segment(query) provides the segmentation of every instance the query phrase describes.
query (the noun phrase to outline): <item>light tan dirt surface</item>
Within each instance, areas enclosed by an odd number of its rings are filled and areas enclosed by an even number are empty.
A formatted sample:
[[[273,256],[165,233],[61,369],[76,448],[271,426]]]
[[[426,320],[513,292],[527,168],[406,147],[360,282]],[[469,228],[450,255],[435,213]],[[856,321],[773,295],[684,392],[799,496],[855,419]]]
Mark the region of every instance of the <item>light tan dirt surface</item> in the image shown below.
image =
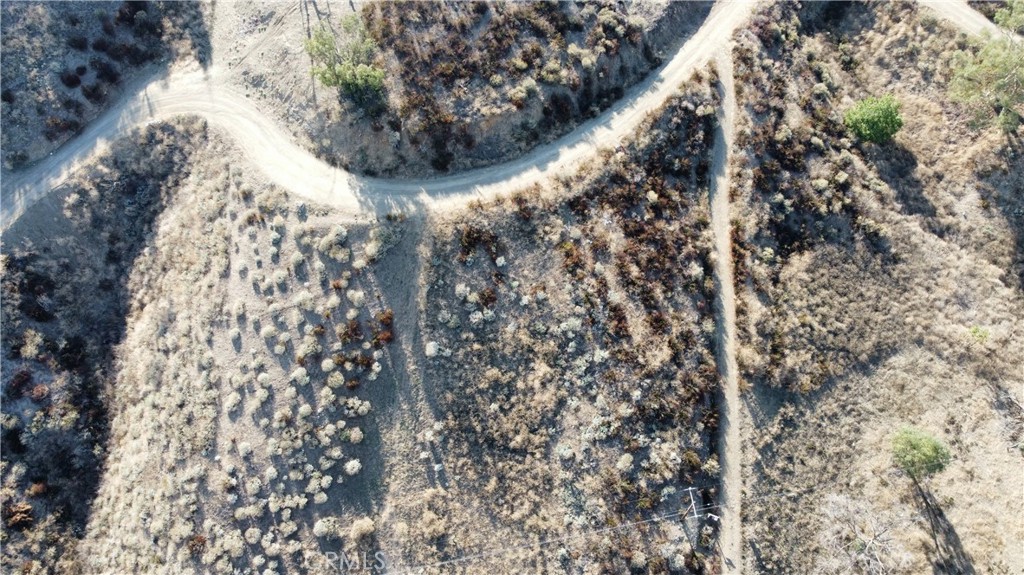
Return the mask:
[[[743,547],[741,517],[743,483],[741,473],[742,447],[740,426],[742,422],[736,349],[735,293],[733,280],[732,219],[729,201],[730,179],[730,152],[734,143],[733,133],[736,103],[732,64],[729,55],[723,55],[715,60],[722,90],[719,133],[716,138],[712,167],[713,181],[710,192],[711,220],[715,250],[715,271],[717,326],[717,353],[723,400],[719,444],[720,462],[722,466],[722,504],[720,541],[724,573],[740,573],[743,565],[742,555]]]

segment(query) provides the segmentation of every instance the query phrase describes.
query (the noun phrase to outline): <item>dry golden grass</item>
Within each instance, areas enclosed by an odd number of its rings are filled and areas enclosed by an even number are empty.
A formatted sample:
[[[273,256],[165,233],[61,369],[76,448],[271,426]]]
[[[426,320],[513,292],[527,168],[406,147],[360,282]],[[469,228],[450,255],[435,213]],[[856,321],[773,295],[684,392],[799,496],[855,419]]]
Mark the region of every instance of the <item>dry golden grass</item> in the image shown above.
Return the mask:
[[[1020,287],[1020,218],[1016,211],[1021,163],[1015,146],[993,133],[971,133],[964,113],[945,98],[948,56],[963,41],[911,4],[890,3],[870,6],[855,5],[825,26],[817,18],[833,8],[812,5],[800,14],[780,5],[770,21],[784,23],[775,31],[755,17],[765,34],[741,34],[738,80],[744,83],[749,137],[740,141],[747,164],[738,166],[734,195],[740,202],[738,265],[748,272],[741,276],[741,366],[753,387],[746,458],[749,503],[744,507],[750,568],[758,572],[962,572],[1017,572],[1021,557],[1013,551],[1024,535],[1013,520],[1022,510],[1008,487],[1020,479],[1022,419],[1018,360],[1024,350],[1024,337],[1014,319],[1024,313]],[[835,117],[857,98],[891,92],[903,103],[905,128],[890,143],[879,146],[844,141]],[[919,490],[891,464],[891,439],[902,425],[916,425],[952,447],[953,463]],[[774,148],[770,140],[784,124],[805,148]],[[770,157],[783,164],[782,176],[762,171]],[[863,543],[885,530],[889,533],[865,548],[856,544],[857,529]],[[809,94],[797,107],[786,103],[786,95]],[[837,186],[839,169],[848,183]]]

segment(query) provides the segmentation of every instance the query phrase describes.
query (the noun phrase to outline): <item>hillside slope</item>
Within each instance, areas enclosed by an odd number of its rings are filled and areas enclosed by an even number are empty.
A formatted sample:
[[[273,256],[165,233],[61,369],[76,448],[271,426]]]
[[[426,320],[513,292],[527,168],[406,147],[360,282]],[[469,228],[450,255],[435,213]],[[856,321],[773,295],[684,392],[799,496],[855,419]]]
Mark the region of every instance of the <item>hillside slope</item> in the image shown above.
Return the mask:
[[[738,141],[734,196],[743,208],[736,233],[742,374],[750,387],[746,509],[747,569],[753,572],[868,572],[883,568],[900,573],[1015,572],[1020,569],[1021,503],[1014,493],[1022,469],[1023,381],[1018,360],[1024,350],[1024,334],[1015,319],[1024,311],[1020,277],[1020,145],[994,131],[973,132],[968,126],[969,115],[945,96],[951,51],[968,45],[924,8],[895,3],[839,7],[778,5],[754,17],[735,52],[737,85],[743,85],[743,123]],[[953,462],[919,489],[892,464],[891,440],[902,426],[918,427],[950,446]],[[902,104],[904,127],[891,142],[878,145],[858,142],[843,126],[841,113],[859,98],[892,93]],[[849,551],[857,540],[872,544]]]

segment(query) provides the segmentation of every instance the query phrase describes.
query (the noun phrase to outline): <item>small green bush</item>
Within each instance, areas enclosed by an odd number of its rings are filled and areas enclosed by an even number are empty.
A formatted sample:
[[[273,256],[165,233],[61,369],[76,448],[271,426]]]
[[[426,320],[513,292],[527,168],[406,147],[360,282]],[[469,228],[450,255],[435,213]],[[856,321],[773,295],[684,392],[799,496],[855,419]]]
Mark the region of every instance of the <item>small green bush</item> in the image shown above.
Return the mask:
[[[893,439],[893,458],[897,466],[915,480],[915,481],[943,470],[947,466],[951,459],[950,453],[944,444],[921,431],[910,427],[903,427]]]
[[[900,113],[900,104],[890,94],[881,98],[869,97],[855,104],[846,114],[844,118],[846,126],[854,132],[860,139],[871,142],[882,143],[892,138],[902,127],[903,123]]]

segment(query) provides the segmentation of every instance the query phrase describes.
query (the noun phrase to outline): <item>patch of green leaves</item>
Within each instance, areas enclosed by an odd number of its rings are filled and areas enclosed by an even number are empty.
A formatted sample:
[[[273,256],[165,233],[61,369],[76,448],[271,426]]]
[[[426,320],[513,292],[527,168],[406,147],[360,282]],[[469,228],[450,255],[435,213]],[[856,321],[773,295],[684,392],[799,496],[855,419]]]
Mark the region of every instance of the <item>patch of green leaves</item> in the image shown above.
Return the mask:
[[[869,97],[855,104],[844,116],[844,121],[848,128],[862,140],[877,143],[883,143],[889,140],[902,128],[903,122],[900,112],[900,104],[893,96],[887,95],[881,98]]]
[[[328,27],[321,25],[305,43],[306,50],[314,63],[312,74],[325,86],[339,88],[342,95],[371,111],[382,111],[384,104],[384,70],[373,63],[378,48],[369,36],[358,15],[353,14],[341,21],[341,38],[337,37]]]
[[[904,427],[897,434],[893,440],[893,458],[896,465],[913,479],[918,480],[943,470],[949,464],[951,457],[949,450],[941,442],[919,430],[909,427]]]

